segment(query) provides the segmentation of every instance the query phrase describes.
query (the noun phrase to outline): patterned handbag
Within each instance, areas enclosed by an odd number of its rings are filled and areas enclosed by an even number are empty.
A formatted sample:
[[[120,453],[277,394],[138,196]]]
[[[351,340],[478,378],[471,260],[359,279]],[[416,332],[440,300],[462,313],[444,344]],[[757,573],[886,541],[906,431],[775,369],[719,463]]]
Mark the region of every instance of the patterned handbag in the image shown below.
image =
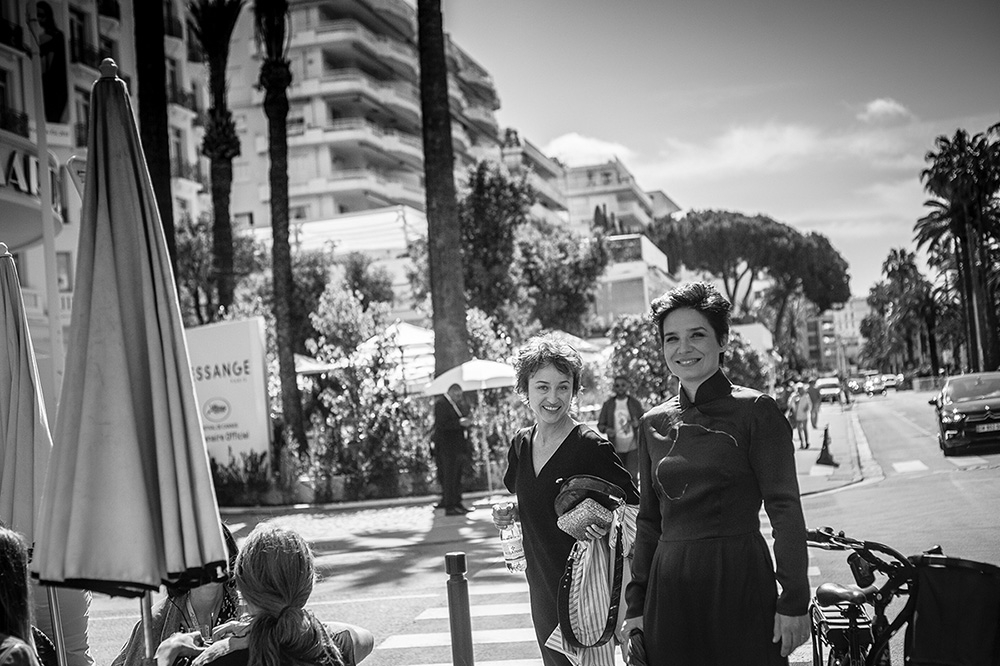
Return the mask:
[[[613,512],[592,498],[588,497],[579,502],[576,506],[557,518],[557,526],[577,540],[583,540],[587,539],[586,528],[591,525],[596,525],[606,530],[610,528],[613,518]]]

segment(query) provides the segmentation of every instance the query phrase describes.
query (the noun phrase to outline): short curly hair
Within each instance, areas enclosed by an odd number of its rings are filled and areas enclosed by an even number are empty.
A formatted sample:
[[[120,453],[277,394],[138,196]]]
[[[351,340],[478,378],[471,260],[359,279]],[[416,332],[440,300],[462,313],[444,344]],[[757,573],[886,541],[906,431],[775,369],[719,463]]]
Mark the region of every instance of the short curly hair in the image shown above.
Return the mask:
[[[663,324],[666,317],[675,310],[685,308],[695,310],[707,318],[715,334],[718,344],[723,344],[730,331],[732,305],[729,300],[719,292],[715,286],[704,282],[686,282],[666,292],[651,303],[650,319],[655,325],[661,346],[663,342]]]
[[[515,364],[516,392],[526,397],[528,393],[528,383],[531,377],[545,366],[552,365],[560,372],[572,376],[572,394],[576,396],[581,386],[581,376],[583,365],[580,353],[571,345],[563,339],[552,334],[547,334],[529,339],[519,351]]]

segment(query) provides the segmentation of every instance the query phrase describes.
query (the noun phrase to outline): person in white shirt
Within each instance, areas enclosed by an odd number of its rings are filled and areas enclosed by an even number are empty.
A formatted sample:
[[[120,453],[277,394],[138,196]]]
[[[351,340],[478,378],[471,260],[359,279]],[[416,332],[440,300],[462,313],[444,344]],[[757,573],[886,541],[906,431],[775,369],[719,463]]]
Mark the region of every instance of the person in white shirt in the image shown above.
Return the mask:
[[[630,472],[634,481],[638,484],[638,447],[635,434],[635,430],[644,411],[643,407],[639,401],[628,394],[628,379],[622,375],[614,378],[613,388],[614,394],[602,406],[597,425],[599,431],[606,435],[613,445],[625,468]]]

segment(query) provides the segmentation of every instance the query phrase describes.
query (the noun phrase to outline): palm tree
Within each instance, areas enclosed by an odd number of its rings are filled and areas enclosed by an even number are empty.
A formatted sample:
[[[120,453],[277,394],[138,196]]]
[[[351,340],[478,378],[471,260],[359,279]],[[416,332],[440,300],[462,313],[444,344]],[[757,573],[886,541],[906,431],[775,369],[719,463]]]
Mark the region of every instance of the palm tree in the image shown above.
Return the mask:
[[[235,279],[234,272],[234,253],[230,212],[231,185],[233,172],[232,160],[240,154],[240,145],[231,112],[228,108],[226,70],[229,56],[231,36],[246,0],[191,0],[189,7],[191,31],[200,44],[208,64],[211,105],[201,150],[210,160],[213,219],[212,235],[213,275],[219,306],[226,310],[232,305]]]
[[[264,47],[259,82],[265,93],[263,105],[268,124],[269,175],[275,327],[286,441],[294,443],[300,453],[307,454],[303,412],[294,365],[295,340],[292,313],[294,289],[289,238],[288,151],[286,124],[289,108],[287,93],[292,77],[286,53],[288,44],[287,25],[289,10],[289,0],[254,0],[255,35],[259,46]]]
[[[965,272],[965,287],[974,333],[970,338],[970,350],[974,350],[975,368],[996,367],[1000,362],[1000,337],[997,333],[996,294],[988,277],[995,260],[993,247],[999,237],[996,197],[1000,187],[1000,144],[996,140],[1000,127],[998,123],[985,132],[971,137],[963,130],[957,130],[953,138],[939,136],[935,142],[937,152],[928,152],[925,159],[932,165],[921,173],[926,190],[948,204],[938,208],[938,225],[948,216],[949,229],[960,241]]]
[[[428,230],[428,256],[435,342],[435,374],[438,375],[470,358],[466,320],[466,308],[460,232],[454,176],[454,157],[451,133],[451,117],[449,108],[447,70],[440,0],[418,0],[418,32],[420,67],[420,82]]]

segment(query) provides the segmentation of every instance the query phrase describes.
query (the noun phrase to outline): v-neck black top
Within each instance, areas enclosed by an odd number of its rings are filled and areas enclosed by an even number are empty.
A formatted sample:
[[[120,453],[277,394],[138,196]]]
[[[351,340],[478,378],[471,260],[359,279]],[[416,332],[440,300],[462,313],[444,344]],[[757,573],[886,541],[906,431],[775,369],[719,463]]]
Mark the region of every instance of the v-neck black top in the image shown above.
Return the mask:
[[[535,426],[522,429],[514,437],[508,455],[508,468],[504,477],[505,487],[517,496],[527,568],[526,574],[529,586],[532,617],[540,647],[558,624],[556,605],[559,582],[575,539],[557,527],[554,503],[561,480],[580,474],[598,476],[619,486],[626,492],[628,504],[638,504],[638,493],[629,473],[622,465],[611,443],[600,434],[583,424],[577,424],[536,475],[532,455]],[[543,657],[550,664],[548,650],[542,649]]]

